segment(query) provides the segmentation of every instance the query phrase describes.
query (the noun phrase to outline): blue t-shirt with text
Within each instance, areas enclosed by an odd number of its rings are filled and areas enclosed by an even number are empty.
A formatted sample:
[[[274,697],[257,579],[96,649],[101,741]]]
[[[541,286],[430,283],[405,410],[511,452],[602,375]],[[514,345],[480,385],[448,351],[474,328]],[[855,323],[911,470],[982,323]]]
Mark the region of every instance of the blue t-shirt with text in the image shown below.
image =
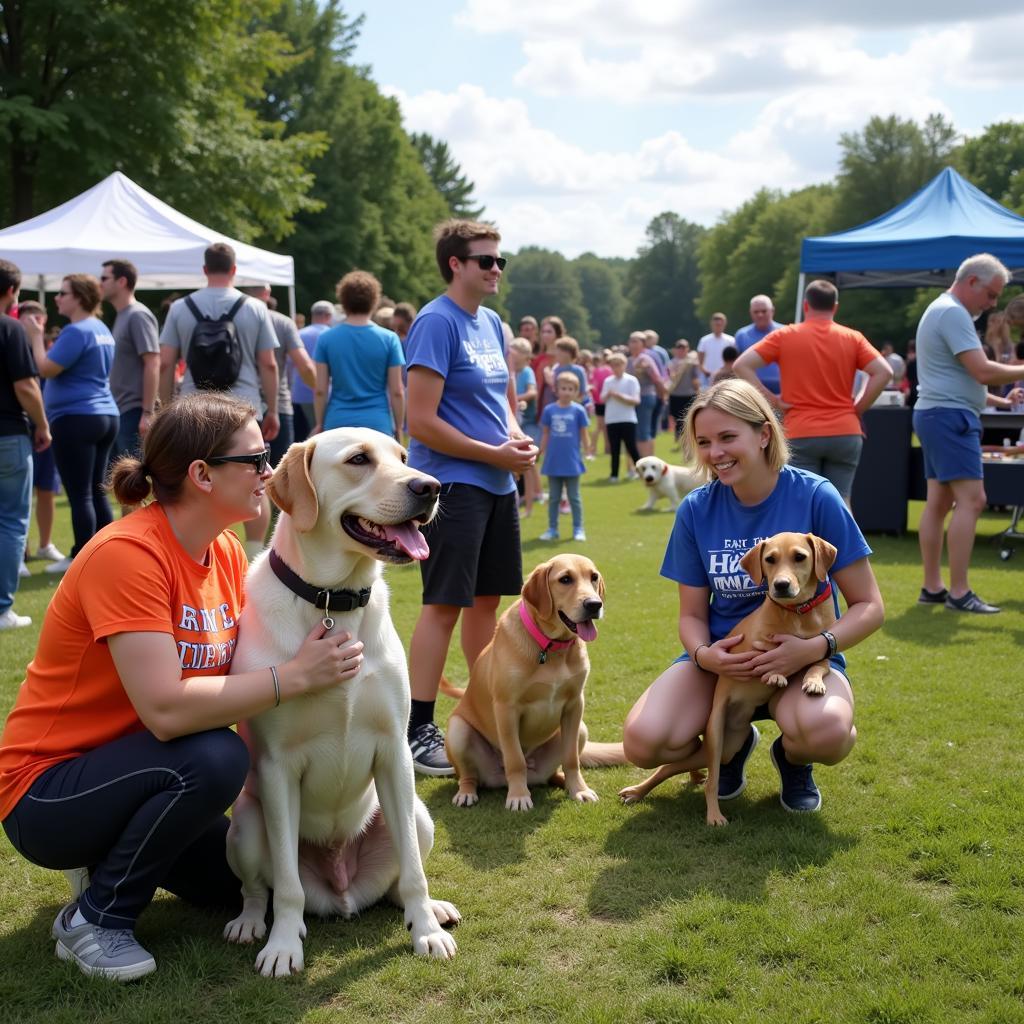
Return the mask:
[[[548,428],[548,440],[542,472],[546,476],[565,477],[580,476],[586,471],[580,448],[580,430],[589,426],[589,417],[581,404],[574,402],[564,408],[557,404],[550,404],[544,407],[540,421],[543,426]]]
[[[777,484],[770,496],[756,506],[743,506],[731,489],[716,480],[690,493],[678,508],[660,574],[682,585],[711,588],[709,627],[712,643],[724,637],[748,614],[762,603],[767,593],[767,584],[756,586],[739,564],[740,558],[762,540],[784,531],[816,534],[836,547],[837,555],[831,574],[872,553],[868,544],[838,492],[830,482],[813,473],[787,466],[781,470]],[[839,613],[838,593],[832,592],[837,617]]]
[[[423,367],[444,377],[444,385],[437,411],[438,417],[470,438],[494,446],[502,445],[509,440],[508,369],[505,359],[501,319],[487,307],[479,307],[475,315],[469,314],[446,295],[441,295],[423,307],[413,322],[405,344],[408,368]],[[409,446],[409,465],[433,476],[441,482],[471,484],[497,495],[510,493],[516,488],[511,472],[485,463],[451,456],[432,449],[413,437]]]
[[[47,355],[51,361],[65,368],[62,372],[50,380],[44,394],[45,412],[51,422],[65,415],[120,415],[109,385],[109,376],[115,350],[115,341],[108,327],[96,317],[90,317],[64,326]]]

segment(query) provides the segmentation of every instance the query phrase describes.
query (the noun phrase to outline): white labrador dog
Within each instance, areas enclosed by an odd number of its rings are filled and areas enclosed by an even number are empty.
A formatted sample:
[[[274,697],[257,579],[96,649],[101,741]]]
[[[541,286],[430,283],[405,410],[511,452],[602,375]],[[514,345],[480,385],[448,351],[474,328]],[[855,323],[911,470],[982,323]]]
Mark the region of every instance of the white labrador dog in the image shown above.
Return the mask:
[[[674,466],[655,456],[640,458],[636,464],[638,474],[648,489],[648,500],[641,510],[653,510],[658,499],[663,497],[667,499],[672,509],[677,508],[684,496],[700,485],[702,482],[694,470],[683,466]]]
[[[243,911],[224,928],[227,940],[246,944],[265,936],[268,890],[273,889],[273,927],[255,965],[264,976],[283,976],[303,969],[304,912],[349,917],[387,896],[403,908],[416,954],[452,958],[457,945],[444,928],[461,920],[453,904],[430,899],[422,862],[433,843],[433,822],[415,792],[413,768],[406,736],[410,697],[406,658],[389,613],[388,590],[381,577],[381,562],[407,563],[430,553],[419,529],[436,511],[439,482],[407,468],[404,449],[381,432],[347,428],[328,431],[290,448],[268,484],[269,492],[282,510],[269,551],[255,560],[246,581],[246,603],[232,668],[240,673],[289,661],[319,620],[364,642],[363,665],[357,677],[322,692],[293,699],[239,725],[253,758],[249,778],[234,808],[228,838],[228,861],[242,882]]]

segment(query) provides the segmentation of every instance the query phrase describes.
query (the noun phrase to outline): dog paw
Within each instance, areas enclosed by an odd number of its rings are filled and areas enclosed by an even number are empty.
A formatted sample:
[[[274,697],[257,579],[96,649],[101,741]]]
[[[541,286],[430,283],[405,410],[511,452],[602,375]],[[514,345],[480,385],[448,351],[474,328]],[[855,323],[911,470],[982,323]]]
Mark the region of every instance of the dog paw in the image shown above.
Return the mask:
[[[766,685],[781,689],[786,687],[788,684],[788,679],[786,676],[778,674],[771,674],[766,681]]]
[[[243,913],[238,917],[228,922],[223,931],[223,936],[227,941],[240,944],[249,944],[254,941],[262,939],[266,933],[266,923],[262,917],[252,917]]]
[[[256,969],[263,977],[282,977],[302,972],[304,968],[304,957],[302,943],[297,937],[291,941],[276,939],[272,935],[271,939],[259,954],[255,963]]]
[[[623,804],[630,805],[639,802],[645,795],[640,785],[627,787],[619,791],[618,795]]]
[[[821,678],[805,678],[802,688],[805,693],[818,696],[822,695],[826,692],[826,688],[824,682]]]
[[[713,811],[709,810],[706,815],[706,823],[710,826],[714,826],[716,827],[728,825],[728,819],[722,814],[720,810]]]
[[[474,805],[478,802],[479,798],[477,792],[466,792],[459,790],[452,799],[453,805],[459,807],[470,807]]]
[[[446,928],[456,927],[461,921],[461,915],[455,906],[450,902],[439,900],[430,900],[429,905],[431,910],[439,925]]]
[[[505,804],[506,809],[514,811],[525,811],[533,809],[532,797],[528,791],[525,794],[517,795],[508,794]]]
[[[596,803],[599,799],[597,795],[589,786],[569,794],[574,801],[581,803]]]
[[[446,931],[439,929],[413,935],[413,948],[416,955],[427,956],[437,959],[452,959],[456,955],[457,945],[453,937]]]

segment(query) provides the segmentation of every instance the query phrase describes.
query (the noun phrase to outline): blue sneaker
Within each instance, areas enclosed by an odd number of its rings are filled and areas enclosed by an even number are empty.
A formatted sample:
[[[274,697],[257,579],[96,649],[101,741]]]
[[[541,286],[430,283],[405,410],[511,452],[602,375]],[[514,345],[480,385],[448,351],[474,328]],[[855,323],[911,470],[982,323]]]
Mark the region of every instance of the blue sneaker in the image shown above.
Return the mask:
[[[745,767],[760,738],[759,731],[752,722],[750,728],[750,733],[739,750],[729,762],[721,764],[718,786],[718,794],[719,800],[730,800],[739,796],[747,785]]]
[[[555,541],[559,539],[559,534],[557,530],[548,529],[541,534],[538,539],[541,541]]]
[[[785,810],[794,813],[816,812],[820,809],[822,800],[820,792],[812,777],[812,764],[794,765],[786,759],[780,735],[770,748],[770,757],[780,777],[780,801]]]

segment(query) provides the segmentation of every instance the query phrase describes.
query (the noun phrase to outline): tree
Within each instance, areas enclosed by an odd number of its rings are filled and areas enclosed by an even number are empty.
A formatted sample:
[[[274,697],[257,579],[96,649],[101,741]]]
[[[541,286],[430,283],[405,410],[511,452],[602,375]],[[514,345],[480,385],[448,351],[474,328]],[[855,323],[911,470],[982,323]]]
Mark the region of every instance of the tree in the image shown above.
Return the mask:
[[[928,116],[923,126],[897,117],[872,117],[860,133],[844,133],[839,140],[842,153],[837,184],[834,230],[843,230],[877,217],[905,200],[929,181],[951,161],[958,137],[954,128],[940,114]]]
[[[547,315],[558,315],[565,323],[568,333],[584,346],[590,345],[591,332],[579,282],[572,265],[559,253],[536,247],[526,247],[511,257],[505,273],[506,299],[512,323],[517,324],[524,315],[534,315],[539,319]]]
[[[429,178],[445,200],[453,217],[476,220],[483,216],[484,207],[473,205],[474,184],[461,173],[461,168],[452,156],[446,142],[435,139],[427,133],[413,133],[411,138]]]
[[[595,346],[609,346],[623,340],[623,322],[625,307],[622,286],[625,275],[622,269],[588,251],[573,261],[572,266],[579,282],[582,300],[591,329],[591,344]]]
[[[309,162],[325,148],[326,138],[318,132],[285,135],[283,125],[261,120],[250,103],[261,94],[266,77],[296,60],[283,39],[258,22],[275,5],[273,0],[180,0],[171,12],[164,6],[117,0],[14,0],[2,3],[0,45],[0,167],[11,188],[0,192],[0,211],[6,219],[22,220],[77,193],[117,168],[190,215],[245,241],[260,236],[279,240],[290,232],[297,212],[311,209]]]
[[[329,149],[311,165],[317,177],[310,195],[322,208],[301,213],[290,247],[297,260],[297,296],[301,306],[333,294],[334,284],[346,271],[359,267],[375,274],[391,297],[419,304],[440,291],[443,285],[433,256],[432,227],[448,215],[447,205],[431,183],[403,126],[397,101],[382,95],[365,70],[349,63],[362,19],[348,19],[338,0],[283,0],[268,26],[287,39],[290,50],[304,58],[287,66],[271,77],[261,108],[264,117],[284,123],[286,138],[322,129],[330,139]]]
[[[652,219],[646,230],[646,240],[629,268],[626,286],[626,326],[632,329],[655,329],[666,344],[679,337],[694,340],[704,332],[694,310],[699,289],[697,254],[700,242],[707,230],[670,212],[665,212]]]
[[[963,175],[994,199],[1019,213],[1024,213],[1024,124],[1017,122],[1001,122],[986,127],[981,135],[966,140],[955,155],[956,165]]]

